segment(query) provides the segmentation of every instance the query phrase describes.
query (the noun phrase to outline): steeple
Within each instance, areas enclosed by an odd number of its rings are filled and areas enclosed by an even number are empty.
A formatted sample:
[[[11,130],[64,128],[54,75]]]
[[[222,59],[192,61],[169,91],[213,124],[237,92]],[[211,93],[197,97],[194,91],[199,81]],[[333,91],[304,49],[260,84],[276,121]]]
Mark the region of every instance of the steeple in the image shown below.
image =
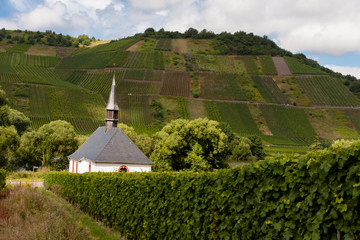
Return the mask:
[[[113,80],[110,93],[109,96],[108,103],[106,107],[107,113],[105,120],[106,124],[106,132],[112,128],[113,127],[117,127],[119,107],[117,103],[116,92],[115,77],[115,73],[113,76]]]

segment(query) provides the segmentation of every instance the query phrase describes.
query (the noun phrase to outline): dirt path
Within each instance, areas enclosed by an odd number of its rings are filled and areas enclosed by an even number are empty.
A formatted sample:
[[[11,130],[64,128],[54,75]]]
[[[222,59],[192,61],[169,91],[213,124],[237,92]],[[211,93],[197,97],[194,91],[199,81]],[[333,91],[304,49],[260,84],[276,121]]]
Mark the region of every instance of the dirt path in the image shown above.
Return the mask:
[[[140,40],[142,41],[139,41],[134,44],[127,49],[127,50],[133,52],[134,50],[135,52],[137,48],[143,43],[144,43],[144,40]]]
[[[308,109],[347,109],[360,110],[360,106],[318,106],[320,105],[314,106],[308,106],[310,107],[304,106],[296,106],[289,104],[280,104],[276,103],[258,102],[246,101],[238,100],[223,100],[215,99],[195,98],[190,98],[193,100],[209,101],[218,102],[238,103],[248,104],[259,105],[266,105],[281,106],[289,108]]]
[[[278,73],[278,75],[292,75],[292,74],[284,58],[282,57],[272,57],[274,63],[277,71]]]
[[[172,41],[173,51],[175,52],[184,53],[188,53],[187,44],[187,39],[174,39],[172,40],[173,42]]]
[[[44,187],[43,182],[22,182],[14,181],[10,181],[8,182],[7,183],[7,184],[16,185],[21,185],[19,186],[30,184],[32,188],[33,187],[38,187],[42,188]]]

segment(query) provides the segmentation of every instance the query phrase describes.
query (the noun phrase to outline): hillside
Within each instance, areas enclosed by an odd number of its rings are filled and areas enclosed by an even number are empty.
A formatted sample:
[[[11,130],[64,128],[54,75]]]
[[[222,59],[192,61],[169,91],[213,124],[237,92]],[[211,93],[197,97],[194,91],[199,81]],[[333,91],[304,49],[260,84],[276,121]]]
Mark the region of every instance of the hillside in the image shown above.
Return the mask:
[[[360,128],[360,102],[358,97],[349,90],[349,84],[344,85],[345,79],[297,55],[281,49],[265,37],[258,37],[247,33],[215,35],[203,31],[194,35],[188,32],[174,37],[167,32],[161,34],[147,31],[142,34],[89,48],[78,48],[20,43],[1,43],[0,50],[0,86],[5,89],[13,107],[23,112],[32,119],[32,128],[38,128],[43,124],[56,119],[63,119],[72,123],[79,134],[90,134],[100,125],[104,125],[105,108],[113,73],[116,76],[118,99],[121,110],[121,121],[134,127],[138,132],[151,134],[159,130],[165,123],[177,118],[195,119],[201,116],[228,123],[235,132],[244,135],[260,135],[268,145],[306,146],[318,139],[359,138]]]

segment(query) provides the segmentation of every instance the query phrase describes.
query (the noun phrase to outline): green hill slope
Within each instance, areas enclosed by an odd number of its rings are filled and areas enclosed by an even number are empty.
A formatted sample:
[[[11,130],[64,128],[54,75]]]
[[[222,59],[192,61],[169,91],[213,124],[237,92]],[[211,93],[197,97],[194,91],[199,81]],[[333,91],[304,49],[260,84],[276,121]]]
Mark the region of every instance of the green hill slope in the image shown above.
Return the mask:
[[[12,106],[28,115],[32,119],[32,128],[38,128],[43,124],[56,119],[63,119],[72,123],[79,134],[90,134],[100,125],[104,124],[105,108],[113,73],[116,79],[121,122],[134,126],[137,131],[152,134],[161,128],[165,123],[177,118],[193,119],[199,117],[204,117],[228,123],[235,132],[244,135],[260,135],[267,144],[284,145],[309,145],[318,137],[332,139],[340,137],[349,138],[359,137],[360,107],[359,99],[344,84],[344,79],[315,64],[299,55],[294,55],[278,47],[268,39],[244,33],[211,35],[201,38],[197,34],[191,38],[180,35],[175,39],[171,39],[171,31],[162,36],[141,34],[135,37],[114,41],[91,48],[51,47],[43,45],[15,44],[3,43],[0,47],[0,86],[7,91]],[[326,128],[321,123],[321,116],[327,117],[328,130],[335,126],[339,131],[326,133]],[[254,42],[252,46],[248,45],[249,39]],[[226,42],[223,49],[219,44]],[[278,57],[275,62],[271,55]]]

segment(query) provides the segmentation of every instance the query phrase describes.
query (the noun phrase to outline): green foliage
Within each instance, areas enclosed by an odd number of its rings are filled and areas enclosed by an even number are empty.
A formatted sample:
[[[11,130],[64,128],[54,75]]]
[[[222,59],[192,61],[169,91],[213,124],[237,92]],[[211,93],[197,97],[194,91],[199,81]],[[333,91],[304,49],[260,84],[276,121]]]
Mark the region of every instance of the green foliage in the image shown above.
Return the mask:
[[[10,109],[9,114],[8,116],[10,125],[16,126],[15,127],[16,129],[18,134],[21,135],[25,132],[30,130],[30,126],[31,122],[30,119],[21,112],[18,111],[14,109]]]
[[[264,99],[268,102],[284,104],[290,104],[290,101],[279,88],[275,82],[271,77],[266,77],[252,76],[252,78],[257,88]]]
[[[0,190],[4,188],[5,188],[6,182],[6,170],[4,169],[0,169]]]
[[[356,239],[360,233],[359,217],[360,201],[360,161],[360,142],[337,141],[328,149],[311,152],[302,157],[288,156],[281,156],[265,161],[260,161],[250,165],[208,173],[181,172],[177,173],[138,173],[134,174],[102,173],[78,174],[52,172],[44,174],[45,187],[55,190],[71,202],[76,204],[96,219],[101,220],[107,225],[114,227],[131,239],[305,239],[335,239],[338,230],[345,239]]]
[[[152,141],[151,143],[151,138],[146,135],[141,135],[136,133],[133,127],[130,127],[125,124],[121,123],[117,126],[122,129],[127,136],[134,142],[145,155],[149,156],[151,152],[151,147]]]
[[[220,128],[218,122],[206,119],[199,118],[191,121],[183,119],[176,120],[165,126],[162,130],[155,134],[154,139],[155,148],[150,157],[155,163],[154,170],[162,171],[171,169],[176,171],[181,170],[192,169],[205,170],[221,168],[225,166],[222,155],[225,151],[225,146],[228,137]],[[202,159],[206,159],[207,163],[204,166]],[[197,143],[202,147],[194,147]],[[196,162],[190,162],[191,159]]]
[[[73,126],[69,123],[64,121],[58,120],[59,121],[54,121],[44,125],[36,131],[25,133],[21,138],[21,143],[19,149],[19,153],[22,159],[22,163],[28,163],[28,169],[35,165],[40,166],[51,166],[55,167],[60,160],[61,162],[61,158],[65,158],[76,150],[78,146],[77,145],[78,143],[75,137],[75,132]]]
[[[180,118],[186,119],[190,119],[189,110],[188,112],[187,104],[185,98],[179,97],[177,97],[177,107]]]
[[[171,51],[172,48],[171,43],[171,39],[159,39],[155,47],[155,50],[166,51]]]
[[[0,168],[9,168],[10,161],[15,154],[20,142],[20,139],[14,126],[6,127],[0,126]]]
[[[246,72],[249,74],[253,74],[257,75],[261,73],[262,73],[261,67],[258,64],[258,62],[256,56],[242,56],[241,58],[244,63],[246,68]]]
[[[254,135],[250,136],[248,136],[248,138],[251,142],[250,147],[252,155],[253,155],[259,159],[263,159],[265,156],[263,144],[261,137]]]
[[[286,56],[284,57],[290,69],[291,73],[296,74],[326,74],[326,73],[316,68],[314,68],[310,66],[300,62],[295,58]]]
[[[56,68],[61,69],[92,69],[90,68],[97,69],[101,69],[106,67],[108,62],[117,54],[114,52],[102,52],[100,53],[93,53],[81,54],[63,58]]]
[[[314,130],[306,116],[303,109],[293,108],[288,108],[279,106],[271,105],[260,105],[261,110],[265,118],[267,125],[270,129],[273,135],[287,138],[295,143],[309,145],[314,141],[316,134]]]
[[[333,78],[326,76],[322,76],[318,77],[303,77],[295,78],[300,87],[305,93],[311,102],[315,105],[322,105],[345,106],[356,106],[360,105],[359,99],[354,96],[351,92],[349,92],[339,79]]]
[[[262,70],[264,75],[277,75],[277,71],[271,56],[269,55],[261,55],[263,56],[259,56],[260,64],[261,62]]]

